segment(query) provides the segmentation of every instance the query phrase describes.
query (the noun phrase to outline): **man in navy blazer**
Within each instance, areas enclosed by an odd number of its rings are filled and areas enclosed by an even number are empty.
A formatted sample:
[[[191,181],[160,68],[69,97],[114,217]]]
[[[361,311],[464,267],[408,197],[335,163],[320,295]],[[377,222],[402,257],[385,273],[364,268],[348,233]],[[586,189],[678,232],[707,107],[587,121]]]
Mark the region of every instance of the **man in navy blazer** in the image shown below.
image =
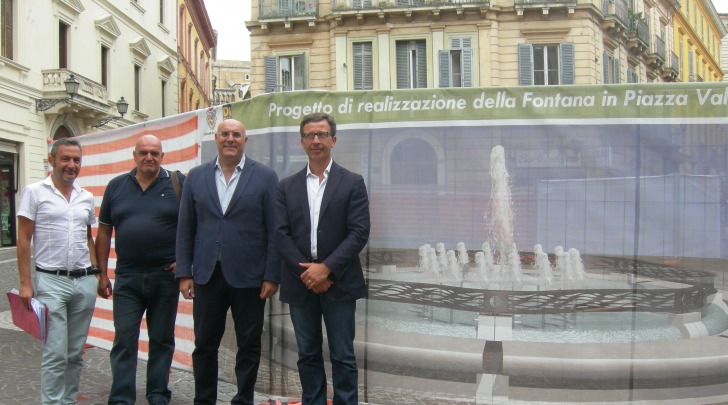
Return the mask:
[[[275,219],[275,195],[278,178],[273,170],[245,156],[244,149],[247,139],[244,126],[241,122],[229,119],[221,122],[215,134],[218,156],[212,161],[193,168],[188,174],[181,197],[176,247],[176,276],[179,280],[179,288],[185,299],[194,299],[193,314],[195,337],[195,348],[192,354],[195,389],[194,404],[215,404],[217,399],[218,349],[225,330],[227,311],[231,308],[238,349],[235,368],[238,391],[231,403],[253,405],[255,384],[260,359],[265,300],[277,292],[280,279],[281,261],[274,247]]]
[[[332,116],[321,113],[314,113],[303,118],[300,126],[301,144],[308,157],[308,165],[301,171],[281,181],[277,189],[276,206],[278,220],[276,242],[284,264],[281,276],[280,299],[288,304],[298,347],[298,368],[303,392],[302,397],[303,405],[325,405],[327,391],[322,348],[322,317],[325,324],[330,352],[335,405],[354,405],[358,403],[358,372],[354,350],[356,300],[367,296],[367,287],[359,257],[368,240],[370,228],[370,219],[366,187],[361,175],[353,173],[333,162],[330,153],[336,143],[336,124]]]

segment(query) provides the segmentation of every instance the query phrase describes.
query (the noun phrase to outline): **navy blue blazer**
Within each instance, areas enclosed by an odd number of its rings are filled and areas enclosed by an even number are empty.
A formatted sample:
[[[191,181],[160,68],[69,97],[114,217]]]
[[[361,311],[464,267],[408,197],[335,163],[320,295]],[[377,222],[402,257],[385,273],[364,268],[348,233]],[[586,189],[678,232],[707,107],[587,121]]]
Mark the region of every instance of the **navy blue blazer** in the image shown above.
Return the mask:
[[[225,280],[234,288],[259,288],[264,280],[280,283],[280,257],[274,247],[275,231],[275,194],[278,181],[276,173],[266,166],[247,157],[226,213],[223,214],[216,187],[215,159],[192,169],[187,176],[181,197],[176,245],[176,278],[192,277],[196,284],[205,284],[209,281],[219,256]]]
[[[334,284],[324,293],[332,300],[348,300],[362,298],[367,295],[367,287],[364,277],[359,255],[367,244],[370,230],[369,204],[366,187],[362,176],[346,169],[333,162],[330,170],[321,205],[317,237],[317,261],[325,263],[332,272],[328,277]],[[283,261],[280,288],[280,301],[299,305],[305,300],[308,290],[299,277],[305,270],[298,263],[312,263],[310,234],[311,226],[306,179],[307,167],[301,171],[281,181],[277,188],[276,204],[277,216],[276,245]]]

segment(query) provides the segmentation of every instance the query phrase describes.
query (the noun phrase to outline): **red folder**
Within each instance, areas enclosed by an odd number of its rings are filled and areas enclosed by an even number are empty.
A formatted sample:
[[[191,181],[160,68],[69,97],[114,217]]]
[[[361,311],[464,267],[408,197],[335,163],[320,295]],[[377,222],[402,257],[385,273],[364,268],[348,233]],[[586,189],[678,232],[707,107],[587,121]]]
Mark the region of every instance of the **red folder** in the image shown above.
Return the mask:
[[[23,305],[20,297],[16,292],[12,291],[7,293],[12,312],[13,323],[17,326],[43,342],[46,341],[47,335],[48,309],[46,305],[39,302],[35,311],[32,307],[28,311]]]

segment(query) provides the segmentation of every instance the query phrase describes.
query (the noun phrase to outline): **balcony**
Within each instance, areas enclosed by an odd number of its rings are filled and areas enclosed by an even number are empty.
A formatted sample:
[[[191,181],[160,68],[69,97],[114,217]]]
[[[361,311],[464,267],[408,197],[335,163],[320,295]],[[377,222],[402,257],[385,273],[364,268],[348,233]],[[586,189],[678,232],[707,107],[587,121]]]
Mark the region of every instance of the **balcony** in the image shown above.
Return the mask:
[[[627,48],[638,54],[645,53],[649,50],[649,24],[644,20],[632,16],[631,19],[632,19],[628,35],[628,39],[626,43]]]
[[[42,94],[42,99],[53,100],[61,100],[69,98],[64,83],[72,74],[80,84],[78,93],[66,103],[60,103],[52,108],[46,109],[45,114],[60,114],[70,112],[78,118],[95,120],[101,117],[108,115],[110,106],[108,98],[108,92],[105,86],[67,69],[49,69],[40,71],[43,79]]]
[[[349,16],[354,17],[361,23],[367,15],[376,15],[383,23],[388,13],[397,13],[404,14],[408,19],[412,18],[413,13],[420,12],[430,13],[435,18],[439,18],[440,12],[449,10],[453,11],[459,16],[463,16],[465,9],[473,9],[480,10],[481,14],[485,14],[490,6],[490,0],[333,0],[332,6],[334,15],[338,23],[341,23],[344,18]]]
[[[662,76],[665,81],[673,82],[678,80],[679,74],[679,58],[674,52],[670,52],[669,66],[663,66],[662,72]]]
[[[625,0],[602,0],[602,10],[604,17],[602,24],[602,28],[617,38],[626,37],[629,26],[629,9]]]
[[[577,0],[516,0],[514,4],[518,16],[522,17],[525,9],[540,9],[543,15],[548,15],[551,8],[552,9],[566,9],[570,17],[575,11]]]
[[[260,0],[259,5],[259,20],[290,18],[301,18],[305,19],[317,17],[318,9],[318,0]]]
[[[663,66],[665,62],[665,44],[663,39],[658,36],[654,36],[654,43],[651,52],[647,55],[646,59],[646,63],[650,66],[654,68],[659,68]]]

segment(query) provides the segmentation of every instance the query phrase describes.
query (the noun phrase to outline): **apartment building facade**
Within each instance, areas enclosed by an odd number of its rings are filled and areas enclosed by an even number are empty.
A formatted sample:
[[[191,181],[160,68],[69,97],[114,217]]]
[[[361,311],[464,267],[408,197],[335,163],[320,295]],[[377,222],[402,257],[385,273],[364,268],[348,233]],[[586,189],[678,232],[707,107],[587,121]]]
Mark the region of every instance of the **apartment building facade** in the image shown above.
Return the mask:
[[[84,1],[80,0],[37,0],[33,1],[3,0],[0,4],[2,22],[0,66],[0,195],[0,243],[7,246],[15,243],[15,200],[24,186],[45,177],[48,169],[47,154],[48,140],[97,132],[176,113],[177,86],[175,20],[175,0]]]
[[[212,59],[212,52],[216,45],[216,37],[204,4],[203,0],[177,0],[178,5],[177,22],[177,49],[179,56],[178,70],[179,74],[179,112],[184,112],[206,107],[211,105],[212,89],[211,83]]]
[[[306,89],[347,90],[536,85],[548,85],[688,81],[690,69],[701,74],[692,76],[707,81],[723,80],[723,72],[719,65],[720,51],[719,40],[726,32],[710,0],[686,0],[547,0],[541,1],[513,0],[260,0],[252,4],[252,17],[247,26],[251,33],[252,94]]]

